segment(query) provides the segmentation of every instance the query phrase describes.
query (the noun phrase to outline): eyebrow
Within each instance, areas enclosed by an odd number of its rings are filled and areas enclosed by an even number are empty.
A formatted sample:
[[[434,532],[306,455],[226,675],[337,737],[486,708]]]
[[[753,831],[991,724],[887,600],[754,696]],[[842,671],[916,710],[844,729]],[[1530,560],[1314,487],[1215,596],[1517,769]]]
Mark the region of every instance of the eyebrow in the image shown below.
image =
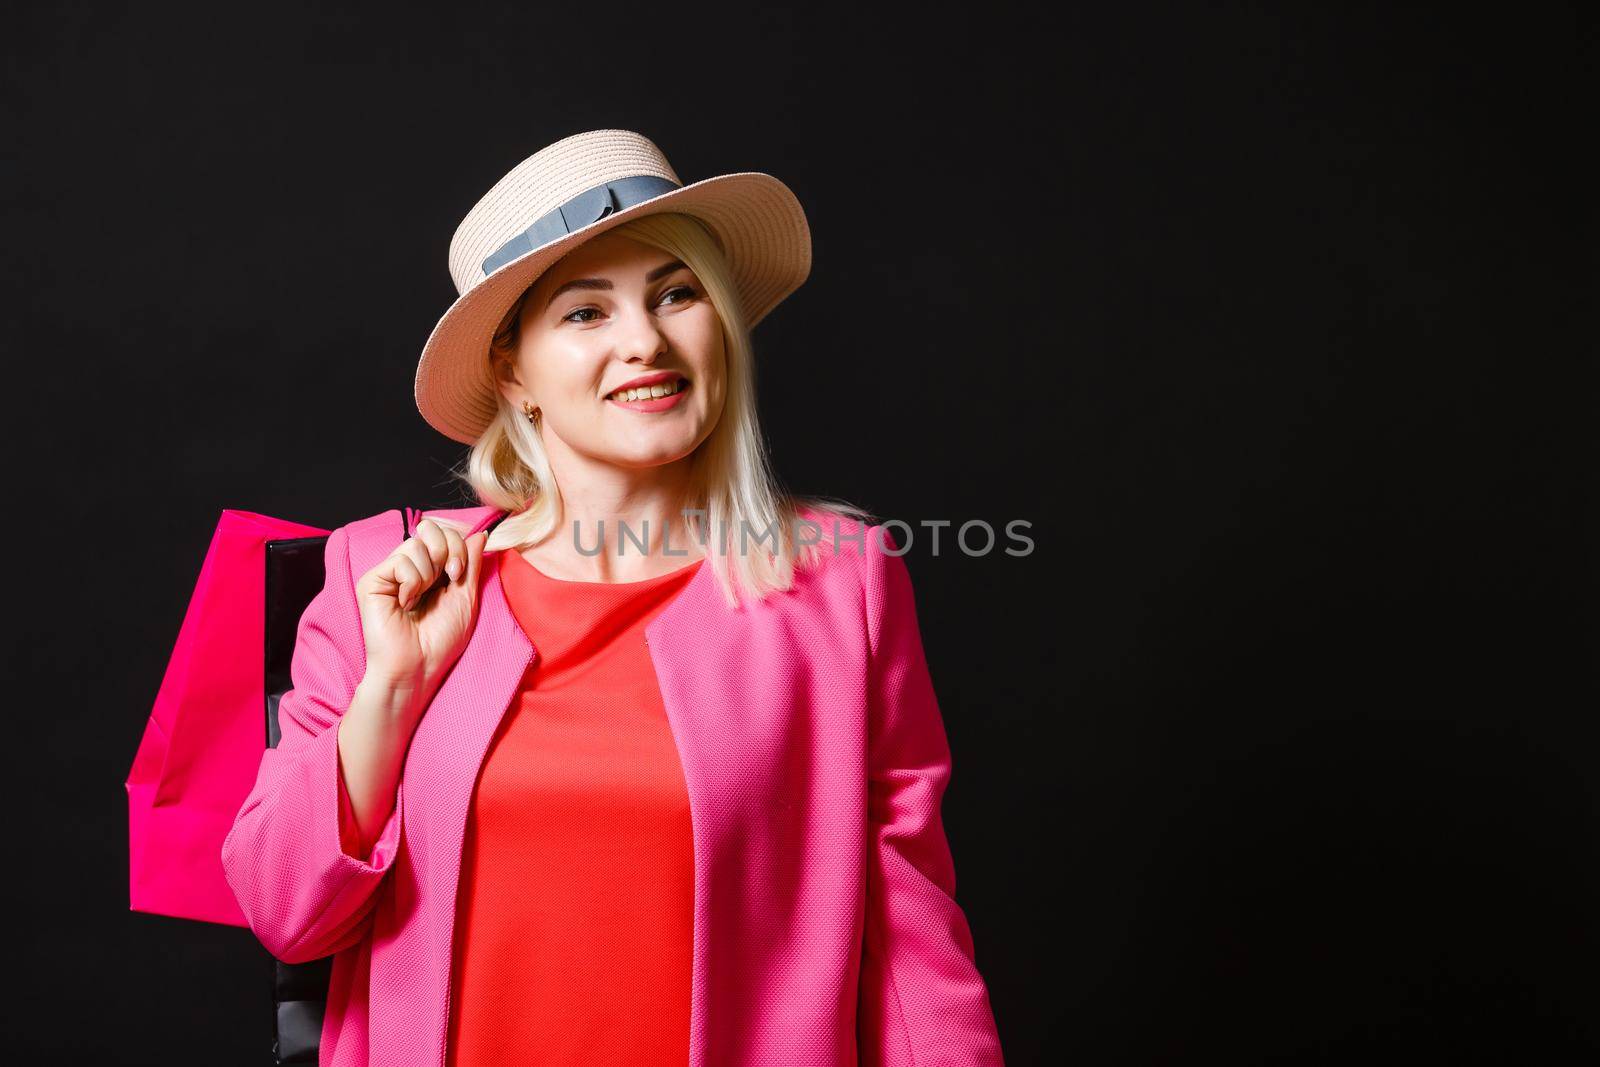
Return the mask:
[[[610,290],[615,287],[609,279],[601,278],[581,278],[567,281],[555,289],[547,299],[546,310],[563,293],[574,289],[595,290]],[[687,266],[682,261],[675,259],[650,271],[645,279],[648,284]]]

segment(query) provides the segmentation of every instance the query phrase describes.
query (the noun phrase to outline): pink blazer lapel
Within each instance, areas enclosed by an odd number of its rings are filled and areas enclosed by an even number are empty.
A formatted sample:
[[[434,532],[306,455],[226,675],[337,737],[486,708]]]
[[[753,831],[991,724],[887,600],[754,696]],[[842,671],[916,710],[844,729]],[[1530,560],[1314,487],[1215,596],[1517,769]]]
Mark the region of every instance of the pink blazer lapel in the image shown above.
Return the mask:
[[[414,905],[430,916],[427,955],[435,973],[447,982],[452,958],[456,894],[460,873],[467,816],[478,773],[502,717],[513,700],[523,675],[537,659],[536,651],[511,612],[491,555],[484,558],[478,617],[474,633],[414,732],[401,784],[415,812],[420,798],[426,797],[427,811],[414,817],[410,841],[417,881],[411,888]],[[419,823],[427,828],[425,836],[414,835]],[[403,915],[407,901],[397,901]],[[441,1028],[440,1048],[446,1038]]]

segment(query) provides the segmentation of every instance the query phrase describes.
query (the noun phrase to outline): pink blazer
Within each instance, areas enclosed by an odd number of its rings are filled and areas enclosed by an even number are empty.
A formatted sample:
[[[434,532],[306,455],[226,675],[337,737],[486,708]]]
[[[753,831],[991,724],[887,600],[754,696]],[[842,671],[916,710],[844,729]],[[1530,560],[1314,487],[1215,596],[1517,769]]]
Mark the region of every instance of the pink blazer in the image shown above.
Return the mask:
[[[739,610],[727,608],[710,567],[703,567],[645,631],[690,797],[695,874],[689,1067],[1001,1066],[996,1026],[966,917],[954,899],[955,873],[940,811],[952,761],[924,654],[908,570],[885,529],[841,523],[840,552],[832,552],[832,518],[822,520],[825,566],[798,573],[795,588]],[[390,819],[365,862],[345,853],[340,830],[354,823],[337,764],[336,725],[365,669],[364,642],[352,583],[398,544],[403,518],[395,509],[336,528],[326,544],[326,582],[300,620],[290,690],[280,703],[281,743],[263,754],[258,776],[221,849],[226,876],[254,933],[276,958],[293,963],[335,954],[319,1062],[337,1067],[444,1067],[457,887],[468,809],[481,761],[536,649],[514,619],[489,556],[484,563],[476,630],[414,732]],[[494,509],[466,508],[430,514],[468,529]]]

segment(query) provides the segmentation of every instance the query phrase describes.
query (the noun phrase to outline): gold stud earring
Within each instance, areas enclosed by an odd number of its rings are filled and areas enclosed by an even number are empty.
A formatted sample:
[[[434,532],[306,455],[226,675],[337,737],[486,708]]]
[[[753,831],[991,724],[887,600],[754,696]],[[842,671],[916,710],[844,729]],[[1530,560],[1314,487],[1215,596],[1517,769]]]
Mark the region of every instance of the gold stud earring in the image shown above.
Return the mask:
[[[537,426],[541,413],[539,409],[532,406],[529,402],[525,400],[522,405],[524,413],[530,424]]]

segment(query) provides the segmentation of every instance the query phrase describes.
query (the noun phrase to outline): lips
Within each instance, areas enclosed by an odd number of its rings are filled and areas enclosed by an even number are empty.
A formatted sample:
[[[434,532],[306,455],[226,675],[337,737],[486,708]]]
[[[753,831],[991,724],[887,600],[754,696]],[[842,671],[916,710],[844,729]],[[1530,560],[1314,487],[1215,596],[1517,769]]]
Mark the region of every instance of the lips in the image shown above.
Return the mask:
[[[611,400],[620,400],[627,391],[633,389],[644,389],[652,386],[676,383],[680,392],[689,387],[690,383],[685,376],[678,372],[667,371],[641,376],[624,383],[607,394],[604,399]]]

